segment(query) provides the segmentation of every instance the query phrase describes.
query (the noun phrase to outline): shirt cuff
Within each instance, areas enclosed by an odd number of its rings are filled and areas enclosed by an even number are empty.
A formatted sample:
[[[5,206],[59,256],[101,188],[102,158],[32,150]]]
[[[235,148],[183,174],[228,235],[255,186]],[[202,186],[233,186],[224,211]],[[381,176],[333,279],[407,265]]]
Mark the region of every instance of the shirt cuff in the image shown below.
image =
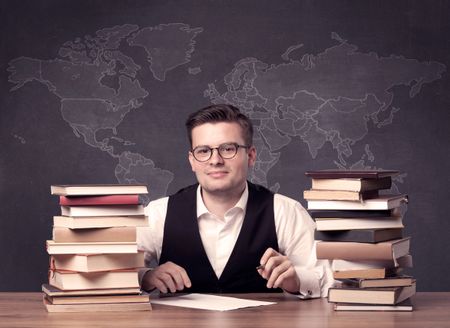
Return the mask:
[[[141,287],[142,289],[142,280],[145,274],[149,271],[154,270],[151,268],[141,268],[143,269],[139,269],[138,274],[138,280],[139,284]]]
[[[302,299],[317,298],[321,297],[320,281],[317,277],[316,273],[311,270],[300,269],[296,271],[300,280],[300,289],[298,297]]]

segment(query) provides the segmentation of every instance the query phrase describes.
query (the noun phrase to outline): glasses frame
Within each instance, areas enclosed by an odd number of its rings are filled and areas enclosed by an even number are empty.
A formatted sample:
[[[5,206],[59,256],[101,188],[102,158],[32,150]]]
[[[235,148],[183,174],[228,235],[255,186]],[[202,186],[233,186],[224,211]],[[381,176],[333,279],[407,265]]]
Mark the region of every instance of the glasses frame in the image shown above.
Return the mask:
[[[195,160],[202,163],[206,162],[210,160],[213,154],[214,150],[217,150],[218,155],[223,159],[231,159],[235,158],[240,148],[249,149],[250,147],[251,146],[241,145],[240,144],[233,142],[229,142],[231,143],[223,143],[216,147],[205,146],[205,145],[198,146],[190,150],[191,153]],[[204,147],[209,149],[210,153],[208,158],[204,160],[199,160],[195,155],[195,150],[199,148]],[[236,147],[236,150],[233,156],[229,157],[225,157],[221,154],[220,149],[227,145],[232,145]]]

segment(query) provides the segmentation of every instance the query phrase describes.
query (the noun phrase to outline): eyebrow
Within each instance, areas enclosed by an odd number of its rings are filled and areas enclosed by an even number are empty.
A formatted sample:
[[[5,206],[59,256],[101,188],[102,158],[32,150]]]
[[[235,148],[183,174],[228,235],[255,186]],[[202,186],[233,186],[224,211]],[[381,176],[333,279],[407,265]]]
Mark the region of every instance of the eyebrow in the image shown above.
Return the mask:
[[[228,142],[224,142],[214,147],[218,147],[222,145],[229,144],[239,144],[239,142],[235,141],[230,141]],[[198,145],[192,148],[193,149],[199,147],[205,147],[214,148],[213,146],[209,145]]]

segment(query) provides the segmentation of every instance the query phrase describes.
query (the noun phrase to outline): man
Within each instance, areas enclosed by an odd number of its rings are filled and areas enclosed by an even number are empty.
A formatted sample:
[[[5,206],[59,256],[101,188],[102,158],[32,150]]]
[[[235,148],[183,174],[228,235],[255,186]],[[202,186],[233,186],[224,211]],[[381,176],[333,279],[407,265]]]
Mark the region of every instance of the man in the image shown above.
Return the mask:
[[[193,292],[225,293],[284,291],[298,295],[303,298],[324,296],[327,288],[332,281],[328,263],[316,260],[313,233],[314,224],[305,209],[297,202],[287,197],[273,193],[261,186],[255,185],[247,181],[248,169],[255,164],[257,156],[253,141],[253,129],[251,120],[232,105],[212,105],[190,115],[186,123],[191,149],[187,157],[199,184],[188,187],[171,196],[151,202],[146,209],[150,222],[149,228],[141,229],[138,234],[138,244],[146,253],[146,262],[156,261],[160,264],[152,269],[145,269],[140,272],[141,285],[144,290],[157,289],[163,293],[180,291]]]

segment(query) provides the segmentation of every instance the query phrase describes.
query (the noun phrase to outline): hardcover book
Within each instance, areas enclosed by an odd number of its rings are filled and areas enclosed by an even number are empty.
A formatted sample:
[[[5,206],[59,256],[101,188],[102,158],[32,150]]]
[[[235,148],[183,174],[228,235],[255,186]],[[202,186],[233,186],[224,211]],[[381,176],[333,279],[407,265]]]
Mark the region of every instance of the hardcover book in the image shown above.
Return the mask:
[[[97,272],[85,273],[69,271],[49,270],[49,284],[63,290],[80,290],[97,289],[120,288],[139,288],[138,273],[136,270],[121,270],[102,272]]]
[[[357,269],[343,270],[333,271],[333,278],[336,279],[382,279],[398,274],[401,270],[401,268],[371,268],[367,269]]]
[[[81,304],[92,304],[131,303],[140,303],[144,302],[148,303],[150,300],[148,293],[138,293],[136,294],[128,294],[94,295],[72,296],[55,296],[45,295],[46,299],[52,304],[58,305]]]
[[[400,206],[405,203],[407,203],[408,199],[406,195],[382,195],[377,198],[372,199],[368,199],[360,202],[356,201],[332,200],[314,200],[308,201],[308,209],[315,210],[389,210]]]
[[[60,196],[59,204],[67,206],[88,205],[136,205],[140,204],[139,195],[111,195],[89,196]]]
[[[392,260],[395,262],[397,258],[409,254],[410,244],[410,237],[375,243],[340,242],[331,242],[321,241],[317,242],[316,252],[318,259],[338,259],[354,261],[375,260]]]
[[[94,304],[52,304],[44,295],[43,302],[45,307],[48,312],[61,313],[93,312],[129,312],[144,311],[148,311],[152,310],[151,302],[127,303],[116,303]]]
[[[107,271],[123,269],[140,268],[145,267],[144,258],[144,252],[138,252],[136,253],[114,254],[74,254],[52,255],[50,258],[50,269],[65,270],[81,272],[92,272]]]
[[[334,311],[376,311],[399,312],[409,312],[413,311],[413,305],[410,298],[404,301],[399,303],[395,305],[389,305],[367,304],[362,304],[340,303],[334,303]]]
[[[326,231],[315,231],[315,239],[325,241],[340,241],[351,242],[370,243],[374,243],[396,239],[402,238],[402,228],[397,228],[393,229],[372,229],[350,230]]]
[[[68,243],[58,243],[51,240],[47,240],[46,245],[48,254],[52,255],[57,254],[90,254],[115,253],[113,254],[122,253],[138,253],[137,242],[106,242],[74,243],[76,242]]]
[[[54,242],[136,242],[137,235],[136,231],[136,227],[128,227],[123,227],[96,228],[84,229],[73,229],[62,227],[53,227],[53,234],[52,232]]]
[[[113,227],[131,226],[140,227],[148,226],[148,218],[142,214],[138,216],[116,216],[80,217],[56,216],[53,217],[53,223],[54,227],[64,227],[72,229],[104,228]]]
[[[78,217],[87,216],[91,217],[100,216],[123,216],[144,215],[144,205],[109,205],[87,206],[64,206],[64,204],[61,208],[61,215],[64,216]]]
[[[63,290],[51,285],[47,284],[42,284],[41,288],[43,292],[47,295],[55,297],[58,296],[86,296],[93,295],[91,296],[100,295],[109,295],[130,294],[137,294],[141,293],[141,289],[137,287],[129,288],[120,288],[100,289],[78,290]]]
[[[328,290],[328,301],[334,303],[351,303],[374,304],[386,304],[393,305],[401,302],[409,298],[415,294],[416,290],[416,285],[414,282],[411,286],[379,288],[367,288],[333,287]]]
[[[402,217],[398,216],[399,217],[373,218],[348,218],[350,219],[342,218],[315,218],[316,230],[326,232],[332,231],[336,231],[335,237],[337,237],[339,233],[338,231],[346,231],[355,229],[362,230],[387,229],[400,229],[404,227]],[[334,236],[330,235],[328,236],[331,238]],[[339,235],[343,236],[343,232]]]
[[[377,178],[390,177],[399,174],[399,171],[395,170],[343,170],[329,169],[327,170],[317,170],[309,171],[305,172],[305,175],[314,178],[325,178],[329,179],[348,178],[359,178],[361,179],[366,178],[379,179]]]
[[[129,184],[81,184],[77,185],[51,185],[51,195],[70,196],[102,195],[127,194],[148,194],[147,185]]]
[[[398,216],[400,215],[399,211],[391,210],[308,210],[308,212],[312,218],[380,218],[384,218],[394,216]]]
[[[340,200],[357,201],[361,201],[366,199],[370,199],[378,197],[378,191],[370,191],[364,192],[341,190],[323,190],[312,189],[304,191],[303,196],[305,200]]]
[[[359,178],[335,178],[331,179],[321,178],[312,178],[311,183],[312,189],[319,190],[335,190],[350,191],[359,192],[376,191],[386,189],[390,189],[392,184],[392,180],[390,176],[380,178],[367,178],[363,179]]]
[[[409,286],[413,284],[415,280],[411,276],[401,275],[396,275],[391,277],[379,278],[359,278],[343,279],[341,280],[345,286],[355,287],[360,288],[371,288],[392,287]]]

